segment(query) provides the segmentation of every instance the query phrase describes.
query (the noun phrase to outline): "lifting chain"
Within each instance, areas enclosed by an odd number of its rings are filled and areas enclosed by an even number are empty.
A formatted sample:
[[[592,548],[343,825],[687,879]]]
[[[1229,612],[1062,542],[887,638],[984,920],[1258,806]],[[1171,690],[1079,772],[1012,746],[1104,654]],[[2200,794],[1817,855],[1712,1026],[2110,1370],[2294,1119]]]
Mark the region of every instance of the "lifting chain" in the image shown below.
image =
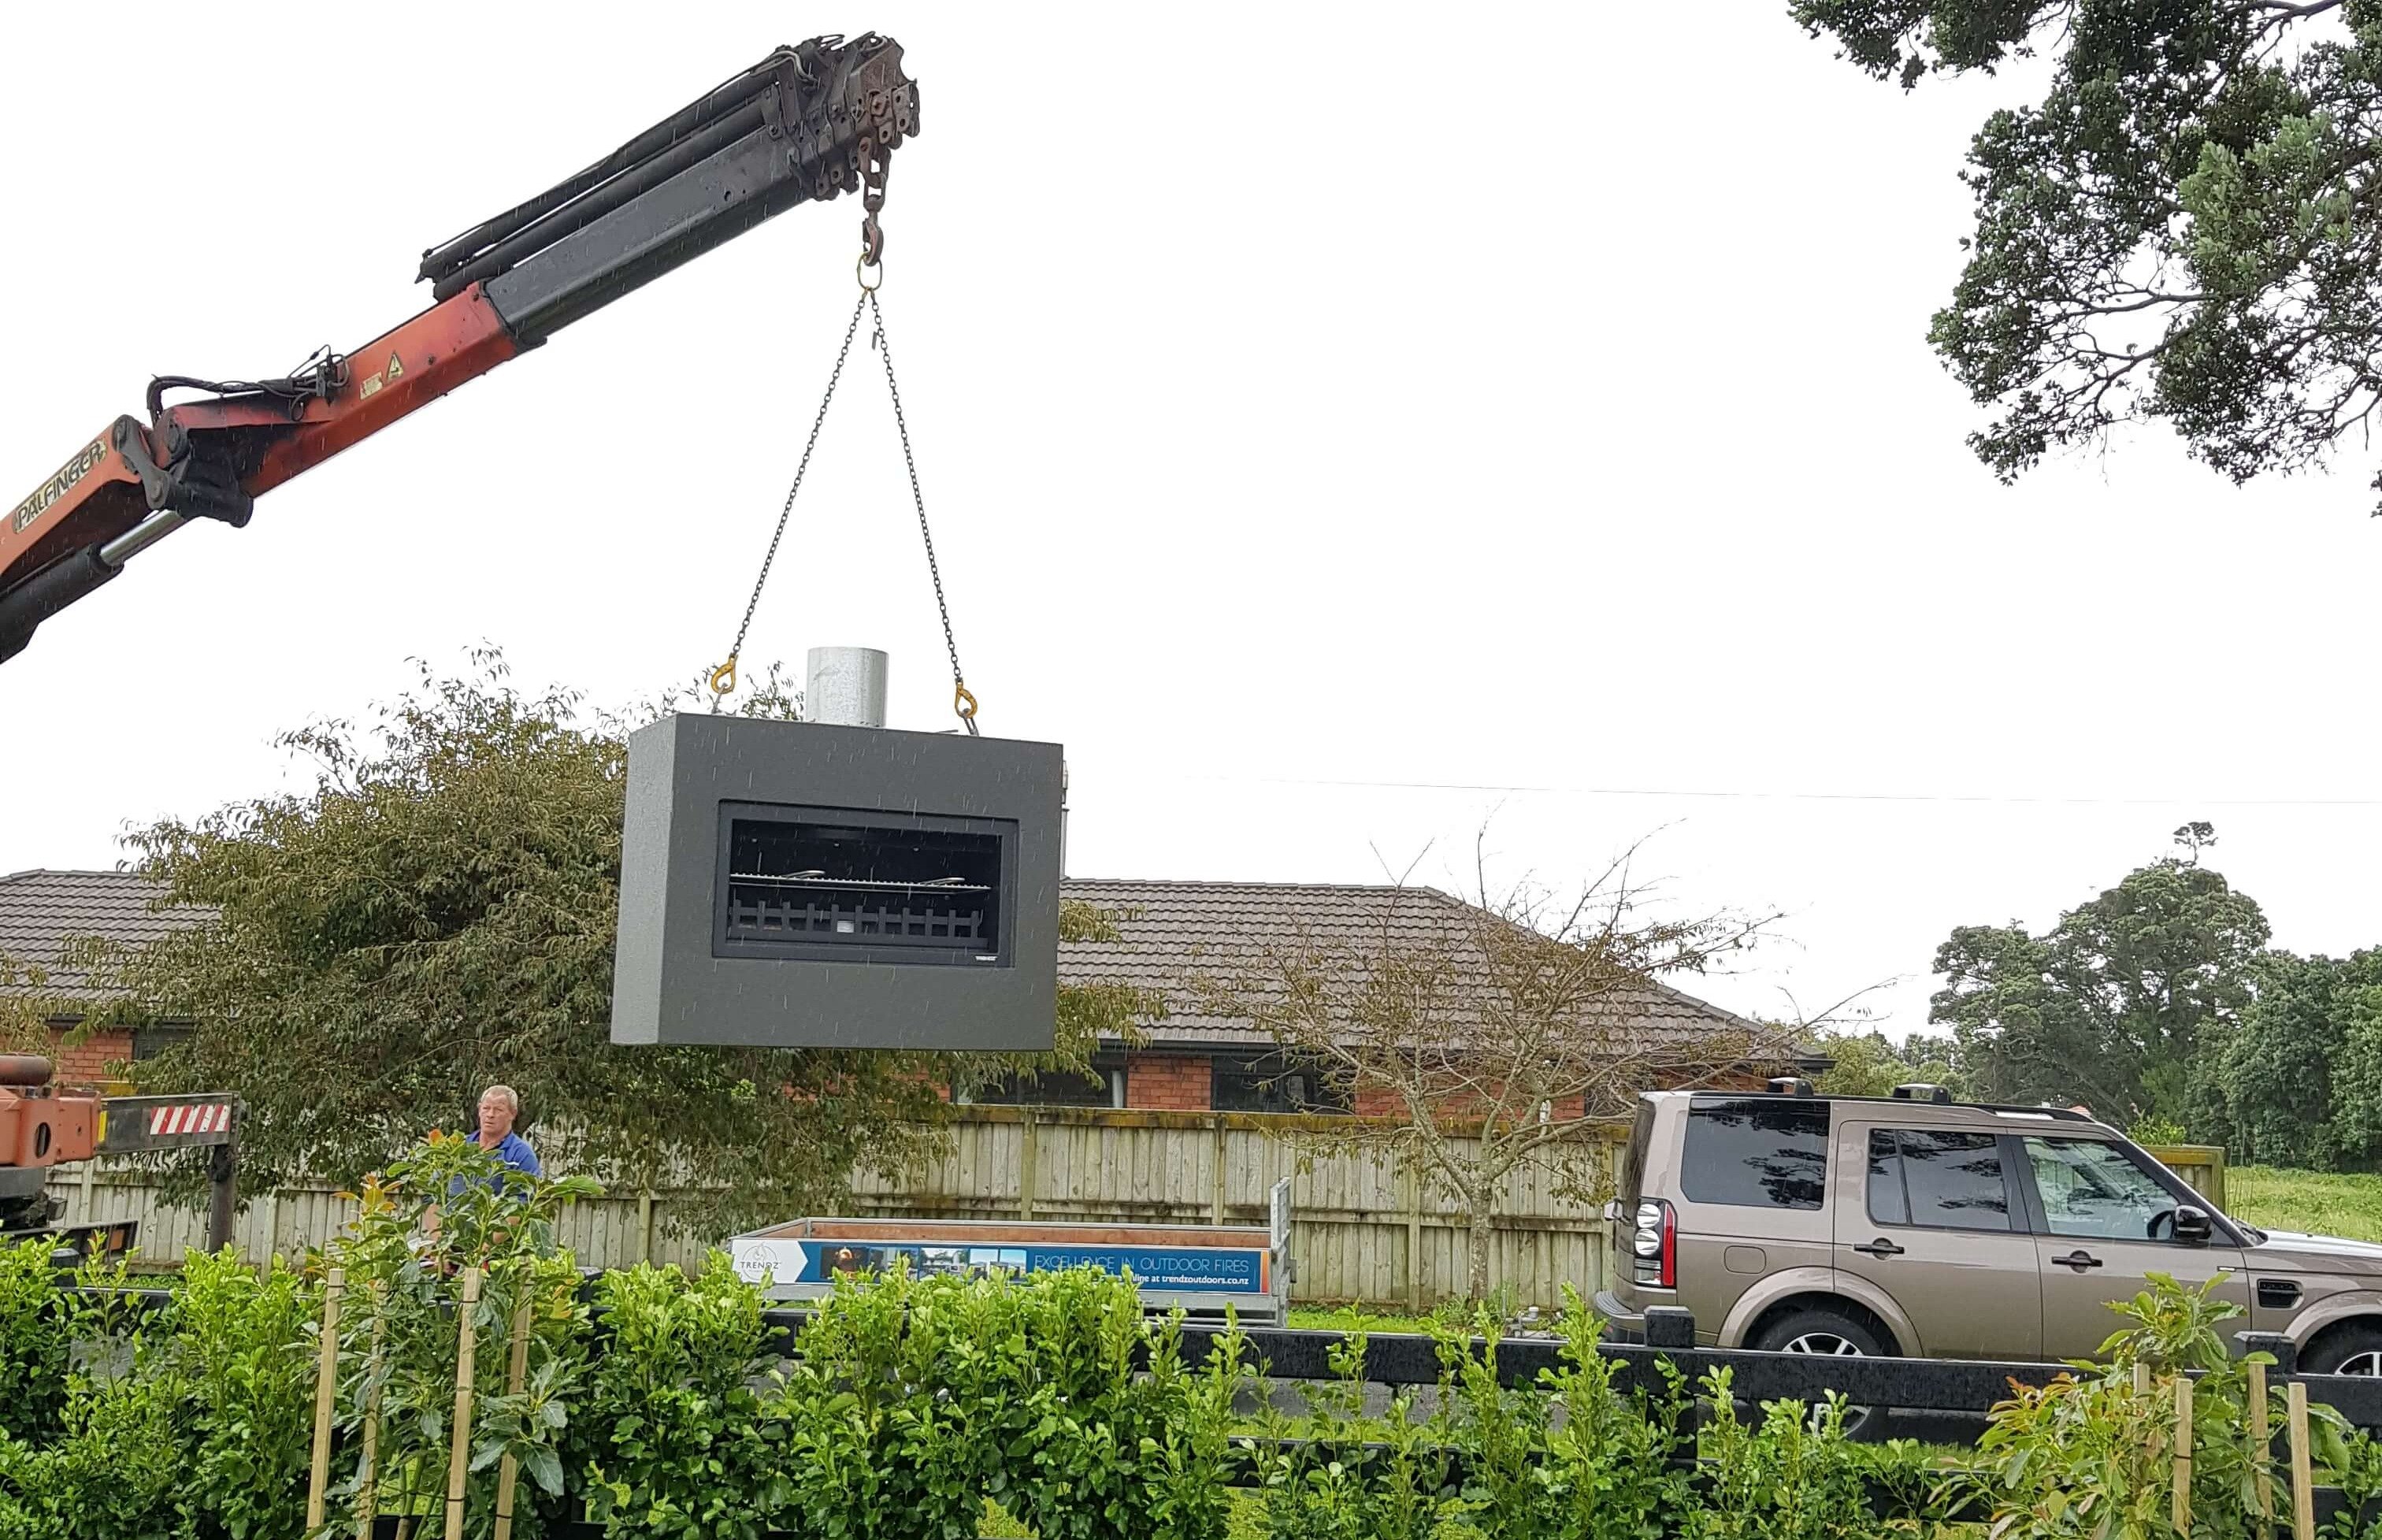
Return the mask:
[[[725,661],[711,672],[709,683],[715,714],[722,708],[725,696],[736,689],[738,660],[829,406],[835,393],[867,296],[865,292],[855,305],[849,320],[834,364],[743,614]]]
[[[875,288],[864,284],[864,300],[870,312],[876,326],[870,344],[881,356],[923,540],[930,578],[954,680],[953,708],[970,735],[977,735],[977,701],[965,684],[933,543],[881,312]]]
[[[865,203],[864,246],[855,268],[861,292],[846,326],[832,370],[727,659],[709,675],[715,713],[737,686],[737,663],[843,368],[864,309],[871,315],[875,326],[870,343],[882,361],[953,680],[953,708],[969,735],[978,735],[976,698],[965,684],[884,323],[877,294],[882,281],[882,234],[874,217],[882,202],[884,163],[876,158]],[[862,162],[865,170],[872,165],[868,141],[864,138]]]

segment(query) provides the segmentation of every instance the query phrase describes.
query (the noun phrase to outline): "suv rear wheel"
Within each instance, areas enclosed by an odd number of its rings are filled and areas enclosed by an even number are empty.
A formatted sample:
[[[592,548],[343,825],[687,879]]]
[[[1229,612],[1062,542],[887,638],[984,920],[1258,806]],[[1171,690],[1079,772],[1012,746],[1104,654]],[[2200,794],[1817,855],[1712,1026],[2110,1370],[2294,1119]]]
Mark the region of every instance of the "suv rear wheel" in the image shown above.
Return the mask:
[[[2300,1368],[2306,1373],[2373,1376],[2382,1374],[2382,1324],[2362,1321],[2342,1324],[2324,1334],[2313,1350],[2302,1359]]]
[[[1847,1312],[1816,1306],[1791,1311],[1766,1324],[1747,1345],[1755,1350],[1842,1357],[1892,1356],[1892,1349],[1881,1341],[1872,1328]],[[1843,1431],[1846,1437],[1865,1442],[1885,1437],[1885,1416],[1876,1408],[1849,1404],[1844,1411]]]

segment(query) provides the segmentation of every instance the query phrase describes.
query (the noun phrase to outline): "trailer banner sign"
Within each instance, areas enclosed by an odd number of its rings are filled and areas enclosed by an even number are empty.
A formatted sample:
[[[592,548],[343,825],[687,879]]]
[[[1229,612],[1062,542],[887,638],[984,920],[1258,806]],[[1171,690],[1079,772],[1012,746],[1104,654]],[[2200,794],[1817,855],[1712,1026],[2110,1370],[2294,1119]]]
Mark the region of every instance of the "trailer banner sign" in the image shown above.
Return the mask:
[[[837,1240],[757,1238],[735,1242],[732,1249],[738,1274],[755,1284],[767,1275],[779,1285],[826,1285],[837,1275],[890,1272],[897,1259],[905,1259],[912,1275],[1043,1273],[1087,1266],[1130,1277],[1141,1288],[1259,1296],[1267,1293],[1271,1283],[1269,1253],[1258,1248],[1050,1246],[1041,1245],[972,1246]]]

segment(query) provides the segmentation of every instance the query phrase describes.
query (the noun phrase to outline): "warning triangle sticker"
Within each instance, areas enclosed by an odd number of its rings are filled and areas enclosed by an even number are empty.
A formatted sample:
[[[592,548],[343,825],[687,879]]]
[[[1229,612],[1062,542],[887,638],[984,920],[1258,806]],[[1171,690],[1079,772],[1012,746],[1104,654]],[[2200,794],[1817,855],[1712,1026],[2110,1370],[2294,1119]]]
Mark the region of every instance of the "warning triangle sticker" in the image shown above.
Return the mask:
[[[385,372],[386,378],[392,380],[402,376],[403,368],[399,358],[392,352]]]

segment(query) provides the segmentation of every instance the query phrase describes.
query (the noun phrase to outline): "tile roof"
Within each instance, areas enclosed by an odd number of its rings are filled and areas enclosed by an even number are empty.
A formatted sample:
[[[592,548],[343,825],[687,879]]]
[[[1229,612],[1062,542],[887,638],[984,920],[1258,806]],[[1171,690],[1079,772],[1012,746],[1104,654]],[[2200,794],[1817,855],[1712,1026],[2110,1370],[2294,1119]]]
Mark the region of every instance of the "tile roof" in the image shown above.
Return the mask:
[[[1186,985],[1197,970],[1224,971],[1250,958],[1266,939],[1298,934],[1328,947],[1387,937],[1392,944],[1422,945],[1450,933],[1450,921],[1478,916],[1460,901],[1431,889],[1351,885],[1072,879],[1062,881],[1062,894],[1120,914],[1121,942],[1061,943],[1060,976],[1069,983],[1117,982],[1160,993],[1169,998],[1169,1015],[1148,1028],[1152,1043],[1266,1045],[1271,1039],[1246,1020],[1206,1013]],[[70,937],[95,935],[136,948],[205,916],[203,909],[154,909],[155,885],[140,871],[32,870],[0,876],[0,957],[47,970],[50,989],[68,995],[86,992],[84,973],[58,965],[62,945]],[[1649,983],[1615,1004],[1651,1038],[1684,1041],[1706,1035],[1759,1033],[1757,1024],[1667,986]]]
[[[1121,942],[1062,942],[1059,973],[1068,982],[1114,981],[1160,992],[1169,997],[1169,1014],[1148,1029],[1153,1043],[1269,1043],[1270,1036],[1240,1018],[1206,1013],[1185,984],[1198,970],[1226,976],[1248,963],[1265,942],[1293,937],[1344,956],[1377,947],[1415,948],[1446,945],[1484,917],[1474,907],[1434,889],[1408,887],[1073,879],[1062,881],[1062,895],[1120,913]],[[1718,1035],[1767,1039],[1777,1035],[1773,1029],[1660,983],[1651,981],[1612,1000],[1616,1012],[1650,1041],[1685,1042]]]
[[[62,946],[70,937],[97,936],[135,948],[153,941],[171,930],[203,918],[203,910],[157,911],[152,906],[159,889],[141,872],[33,869],[0,876],[0,956],[16,965],[43,969],[50,991],[69,995],[88,994],[88,978],[82,970],[60,966]]]

